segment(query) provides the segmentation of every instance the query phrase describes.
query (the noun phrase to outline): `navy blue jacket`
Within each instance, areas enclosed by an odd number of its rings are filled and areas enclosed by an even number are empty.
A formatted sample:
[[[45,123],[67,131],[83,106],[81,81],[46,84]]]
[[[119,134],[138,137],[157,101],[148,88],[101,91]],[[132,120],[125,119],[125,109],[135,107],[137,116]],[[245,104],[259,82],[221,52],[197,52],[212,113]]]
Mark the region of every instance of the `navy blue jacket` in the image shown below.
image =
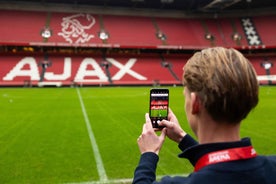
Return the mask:
[[[148,152],[141,155],[139,163],[134,174],[133,184],[147,184],[151,183],[158,184],[156,183],[165,184],[221,184],[276,184],[276,156],[258,156],[253,158],[242,160],[223,162],[209,165],[204,167],[198,171],[191,174],[187,177],[182,177],[178,176],[174,177],[166,176],[161,179],[160,182],[155,181],[156,179],[156,169],[159,156],[152,152]],[[200,157],[208,153],[221,150],[233,148],[250,146],[251,142],[249,138],[245,138],[240,141],[235,142],[203,144],[199,144],[187,134],[179,144],[179,147],[182,151],[179,157],[187,158],[194,166]]]

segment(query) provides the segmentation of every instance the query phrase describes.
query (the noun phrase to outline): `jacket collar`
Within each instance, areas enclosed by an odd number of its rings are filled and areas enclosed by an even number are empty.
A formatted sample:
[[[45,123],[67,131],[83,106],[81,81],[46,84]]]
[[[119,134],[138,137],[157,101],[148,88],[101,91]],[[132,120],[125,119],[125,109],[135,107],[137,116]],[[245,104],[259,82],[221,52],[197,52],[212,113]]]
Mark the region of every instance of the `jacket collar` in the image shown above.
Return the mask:
[[[221,150],[232,148],[236,148],[241,147],[250,146],[252,145],[251,142],[250,138],[244,138],[239,141],[231,142],[212,143],[204,144],[199,144],[189,147],[183,151],[183,152],[178,155],[181,158],[187,158],[191,163],[193,166],[197,162],[199,158],[208,153]]]

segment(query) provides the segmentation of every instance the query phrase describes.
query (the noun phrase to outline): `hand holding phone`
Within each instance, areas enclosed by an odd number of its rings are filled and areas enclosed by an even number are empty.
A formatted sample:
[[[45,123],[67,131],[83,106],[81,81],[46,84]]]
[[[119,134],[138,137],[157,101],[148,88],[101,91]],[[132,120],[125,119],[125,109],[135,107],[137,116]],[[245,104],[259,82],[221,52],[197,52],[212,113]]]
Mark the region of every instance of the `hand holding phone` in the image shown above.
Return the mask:
[[[169,100],[169,91],[168,89],[164,89],[160,88],[162,89],[151,89],[150,92],[150,101],[149,114],[153,128],[158,128],[160,129],[164,127],[157,124],[164,119],[168,119]]]

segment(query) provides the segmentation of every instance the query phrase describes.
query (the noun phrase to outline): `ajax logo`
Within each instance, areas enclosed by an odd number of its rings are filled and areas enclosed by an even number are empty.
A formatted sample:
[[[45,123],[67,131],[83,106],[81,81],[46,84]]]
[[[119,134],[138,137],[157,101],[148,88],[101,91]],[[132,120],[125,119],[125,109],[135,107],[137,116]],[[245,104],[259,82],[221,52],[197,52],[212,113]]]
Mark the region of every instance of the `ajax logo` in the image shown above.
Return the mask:
[[[76,14],[71,16],[65,17],[63,17],[62,22],[61,24],[62,28],[61,32],[58,33],[59,36],[61,36],[67,41],[71,44],[82,44],[87,42],[92,38],[94,38],[94,35],[92,34],[87,33],[86,31],[92,28],[95,23],[96,22],[94,17],[89,14]]]

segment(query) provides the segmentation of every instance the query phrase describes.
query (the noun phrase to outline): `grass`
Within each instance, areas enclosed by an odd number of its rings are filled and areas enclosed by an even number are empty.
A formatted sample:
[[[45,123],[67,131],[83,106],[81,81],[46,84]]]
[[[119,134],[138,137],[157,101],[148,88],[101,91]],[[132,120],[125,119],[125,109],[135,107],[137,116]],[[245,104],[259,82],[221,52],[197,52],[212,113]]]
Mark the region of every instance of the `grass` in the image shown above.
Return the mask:
[[[16,183],[63,183],[96,181],[100,180],[83,113],[76,88],[2,88],[0,94],[1,101],[0,106],[1,111],[0,122],[0,182],[9,184]],[[115,180],[133,177],[133,172],[138,162],[140,154],[136,141],[141,132],[144,121],[144,114],[148,111],[150,87],[129,87],[98,88],[94,87],[79,89],[92,130],[94,134],[108,179]],[[276,104],[276,88],[270,87],[261,87],[260,103],[242,124],[241,137],[250,136],[258,153],[267,155],[275,153],[276,129],[274,125]],[[156,175],[188,173],[192,171],[192,167],[187,160],[176,158],[179,151],[175,143],[167,139],[161,151]],[[182,92],[182,87],[170,87],[170,106],[178,117],[183,128],[189,133],[193,135],[187,124],[183,109],[184,103]]]

